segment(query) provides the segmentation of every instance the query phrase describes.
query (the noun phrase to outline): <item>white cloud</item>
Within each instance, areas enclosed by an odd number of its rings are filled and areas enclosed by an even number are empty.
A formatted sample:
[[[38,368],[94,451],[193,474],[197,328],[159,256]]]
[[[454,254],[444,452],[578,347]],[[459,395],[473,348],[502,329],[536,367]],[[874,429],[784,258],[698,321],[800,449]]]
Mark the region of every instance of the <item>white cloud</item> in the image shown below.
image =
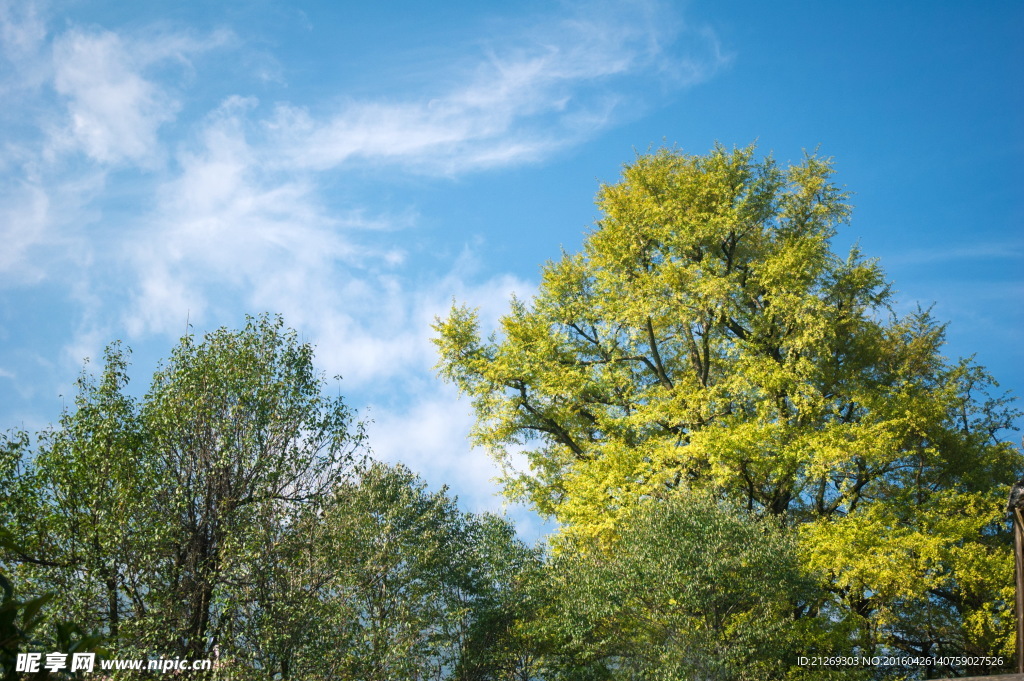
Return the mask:
[[[374,454],[380,459],[393,462],[401,461],[432,479],[449,481],[460,489],[472,490],[480,496],[472,501],[489,500],[498,489],[492,481],[498,471],[485,452],[469,447],[465,437],[472,424],[467,402],[458,403],[453,392],[442,389],[433,389],[398,411],[372,404],[367,413],[373,421],[369,428],[369,441]]]
[[[400,384],[406,399],[395,403],[373,403],[360,415],[372,419],[366,432],[374,457],[389,462],[402,462],[434,486],[444,483],[457,495],[463,508],[475,512],[491,511],[506,515],[514,521],[518,533],[525,541],[532,542],[556,530],[553,521],[545,521],[521,504],[506,499],[497,480],[503,472],[502,467],[483,448],[471,446],[468,437],[474,418],[469,399],[460,399],[454,387],[427,378],[428,371],[409,371]],[[496,317],[506,309],[505,286],[496,286],[493,280],[476,292],[475,299],[486,304],[480,313],[486,317]],[[528,465],[526,457],[513,451],[509,464],[523,471]],[[429,360],[433,364],[434,358],[432,347]],[[502,296],[493,295],[500,289]]]
[[[58,139],[58,146],[79,147],[94,160],[106,163],[126,161],[142,162],[152,157],[157,150],[157,128],[173,118],[179,104],[153,83],[142,77],[138,70],[140,66],[119,36],[111,32],[89,33],[75,29],[61,37],[54,46],[55,85],[57,92],[68,99],[69,128]]]
[[[436,488],[442,482],[457,494],[461,507],[473,512],[491,511],[505,514],[513,520],[519,535],[527,541],[534,541],[556,529],[553,523],[543,521],[520,504],[509,502],[502,497],[500,485],[495,481],[501,471],[498,465],[483,449],[469,446],[467,436],[473,419],[468,401],[457,399],[455,392],[448,387],[435,384],[430,390],[420,395],[410,404],[400,409],[382,408],[373,404],[367,414],[372,420],[367,429],[368,440],[375,458],[386,462],[402,462]]]
[[[145,332],[166,333],[180,328],[186,315],[200,321],[210,305],[226,293],[259,290],[274,278],[279,286],[286,283],[280,277],[303,276],[322,267],[328,259],[345,254],[348,246],[323,227],[333,221],[320,210],[310,185],[300,179],[268,180],[262,176],[259,152],[251,147],[245,135],[245,111],[256,104],[253,100],[233,97],[209,117],[199,136],[198,148],[179,154],[180,174],[161,184],[155,210],[147,218],[149,224],[132,240],[126,242],[123,255],[131,262],[139,279],[134,304],[125,323],[134,335]]]
[[[561,148],[579,143],[604,128],[612,118],[632,80],[649,79],[652,72],[683,86],[705,80],[727,61],[710,29],[686,31],[671,20],[669,14],[648,2],[580,8],[580,15],[529,27],[486,48],[486,58],[468,71],[461,83],[431,97],[398,101],[351,101],[332,115],[318,120],[302,107],[281,104],[267,126],[273,144],[281,148],[289,167],[322,170],[357,161],[390,162],[423,172],[450,173],[537,160]],[[672,51],[679,38],[689,41],[679,54]],[[645,105],[638,97],[630,97],[631,108]]]
[[[109,31],[71,26],[55,35],[49,31],[42,11],[32,2],[14,4],[0,0],[0,98],[11,104],[0,109],[0,213],[0,286],[27,285],[54,278],[73,287],[89,276],[86,269],[107,246],[106,239],[119,240],[112,225],[96,226],[103,213],[100,206],[109,195],[106,177],[112,166],[128,163],[153,168],[166,153],[166,146],[159,138],[160,127],[172,120],[179,106],[167,84],[145,73],[173,62],[177,71],[188,71],[190,57],[228,42],[231,34],[221,31],[200,38],[188,33],[148,32],[129,37]],[[131,195],[122,183],[115,192],[123,197]],[[104,266],[118,266],[104,254]],[[148,203],[146,197],[135,195],[130,200]],[[68,156],[81,150],[83,157]],[[138,178],[130,181],[144,186]]]
[[[180,174],[161,185],[155,210],[138,233],[123,246],[123,255],[137,278],[131,308],[125,311],[124,325],[132,335],[179,333],[186,317],[201,325],[230,317],[231,309],[271,310],[283,313],[290,324],[311,333],[319,341],[319,361],[356,384],[394,380],[412,371],[426,371],[433,363],[428,329],[434,315],[444,313],[452,297],[489,298],[499,293],[503,305],[511,289],[527,290],[531,287],[510,277],[499,276],[476,289],[462,282],[471,267],[466,256],[457,262],[451,275],[426,287],[411,285],[404,272],[405,255],[388,228],[408,228],[409,215],[367,217],[363,208],[342,216],[322,205],[314,180],[302,174],[282,173],[267,160],[271,152],[248,139],[253,126],[248,117],[258,104],[253,100],[234,97],[209,116],[193,147],[179,153]]]
[[[191,55],[224,44],[230,37],[226,32],[218,32],[203,40],[182,34],[151,35],[129,40],[114,32],[73,28],[55,39],[53,49],[54,87],[67,101],[68,119],[64,128],[53,131],[55,150],[80,149],[95,161],[108,164],[126,162],[152,167],[162,152],[158,136],[159,127],[174,119],[181,105],[168,89],[145,75],[147,68],[169,60],[188,66]]]
[[[40,145],[37,117],[45,116],[50,107],[43,97],[44,86],[51,76],[45,25],[31,2],[17,3],[0,0],[0,99],[4,104],[0,109],[0,177],[21,171],[23,165],[37,158]]]
[[[408,171],[446,174],[540,159],[565,146],[579,143],[612,122],[631,80],[669,72],[679,42],[696,41],[703,75],[713,72],[723,59],[699,34],[671,21],[671,13],[652,3],[614,3],[577,8],[576,14],[497,29],[498,38],[481,41],[483,60],[428,76],[449,85],[436,87],[435,96],[354,100],[329,114],[316,117],[301,105],[276,104],[270,117],[260,120],[255,100],[233,95],[202,124],[200,150],[178,155],[178,178],[168,178],[163,161],[174,156],[162,134],[185,104],[171,74],[191,71],[191,59],[204,51],[236,43],[229,31],[199,34],[139,29],[129,33],[73,26],[52,37],[32,4],[0,3],[0,32],[12,74],[26,72],[30,64],[41,62],[66,115],[40,95],[26,112],[38,130],[35,137],[20,132],[8,139],[0,168],[24,179],[0,198],[0,214],[9,217],[3,228],[9,248],[0,259],[0,270],[23,281],[37,281],[58,271],[33,259],[33,245],[50,247],[49,262],[63,260],[56,251],[73,243],[73,256],[87,259],[96,242],[68,238],[99,217],[89,202],[102,194],[106,171],[129,164],[149,169],[164,193],[155,200],[141,193],[131,198],[140,206],[157,205],[145,234],[109,234],[114,242],[139,241],[134,247],[112,249],[143,275],[135,287],[138,299],[161,303],[133,316],[132,330],[178,328],[182,310],[205,310],[204,285],[255,286],[255,300],[272,299],[274,293],[306,288],[311,278],[285,272],[283,267],[329,269],[335,261],[373,261],[375,267],[396,268],[406,257],[400,248],[357,249],[349,231],[394,218],[363,217],[361,205],[340,217],[318,205],[321,172],[360,162],[396,164]],[[218,118],[235,120],[234,137],[210,122]],[[93,165],[74,164],[65,155],[80,150]],[[52,205],[59,197],[63,219],[56,218]],[[202,276],[188,276],[189,266],[203,269]]]
[[[30,281],[41,279],[45,272],[28,258],[28,249],[43,239],[48,224],[49,198],[40,187],[24,184],[0,198],[0,240],[5,245],[0,251],[0,270],[9,281],[15,279]]]
[[[66,283],[91,259],[91,248],[84,230],[96,217],[88,203],[103,189],[103,175],[95,172],[84,171],[57,177],[42,177],[37,174],[9,179],[6,187],[0,185],[0,263],[0,288],[37,284],[49,278],[55,278]]]

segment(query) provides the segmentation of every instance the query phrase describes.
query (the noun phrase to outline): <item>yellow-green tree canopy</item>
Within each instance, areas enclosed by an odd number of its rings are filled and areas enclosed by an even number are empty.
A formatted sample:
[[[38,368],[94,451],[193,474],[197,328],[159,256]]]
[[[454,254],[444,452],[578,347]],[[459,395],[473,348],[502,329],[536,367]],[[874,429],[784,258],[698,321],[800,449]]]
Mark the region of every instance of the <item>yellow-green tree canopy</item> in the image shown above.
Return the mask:
[[[619,516],[643,499],[669,497],[682,487],[708,489],[757,513],[780,516],[800,531],[805,563],[829,576],[838,613],[859,623],[862,649],[995,651],[1008,642],[1006,588],[1011,582],[1010,556],[1001,508],[1006,489],[1022,469],[1018,452],[1000,437],[1015,418],[1005,399],[988,396],[993,380],[971,361],[950,361],[940,355],[945,329],[924,310],[897,317],[890,308],[892,293],[879,264],[854,249],[843,258],[832,251],[830,240],[850,215],[846,193],[834,183],[831,161],[810,155],[789,168],[756,156],[753,146],[696,156],[665,149],[636,158],[616,184],[601,186],[597,200],[602,216],[579,252],[545,264],[538,292],[530,302],[514,299],[497,332],[484,339],[475,312],[458,304],[436,326],[440,373],[472,399],[477,417],[473,438],[509,466],[505,490],[559,521],[567,532],[583,537],[612,536]],[[511,470],[512,452],[525,451],[530,470]]]

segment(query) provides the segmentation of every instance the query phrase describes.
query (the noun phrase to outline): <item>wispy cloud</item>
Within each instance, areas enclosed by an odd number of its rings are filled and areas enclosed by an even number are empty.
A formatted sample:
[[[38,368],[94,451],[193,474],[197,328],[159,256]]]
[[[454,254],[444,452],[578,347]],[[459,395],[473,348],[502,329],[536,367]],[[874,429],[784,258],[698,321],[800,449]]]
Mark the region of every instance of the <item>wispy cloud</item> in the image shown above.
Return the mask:
[[[0,238],[5,246],[0,252],[0,271],[5,273],[10,277],[28,281],[40,279],[46,274],[26,257],[29,247],[42,240],[48,223],[49,199],[41,188],[27,184],[22,185],[0,197]]]
[[[91,246],[85,227],[96,219],[96,210],[89,204],[102,190],[104,179],[102,174],[87,169],[77,173],[45,174],[31,170],[21,177],[7,177],[5,182],[0,184],[0,244],[0,290],[13,286],[29,286],[50,279],[65,280],[91,261]]]
[[[79,149],[96,161],[103,163],[131,162],[151,166],[162,151],[157,135],[160,127],[175,118],[180,106],[170,89],[145,76],[146,70],[167,60],[187,65],[191,55],[222,45],[230,36],[222,31],[202,39],[186,34],[147,35],[142,39],[126,39],[111,31],[73,28],[57,38],[53,44],[54,88],[66,100],[67,114],[62,126],[54,131],[54,150]]]
[[[107,163],[125,160],[140,162],[152,157],[158,148],[156,133],[160,125],[173,119],[179,104],[158,87],[141,76],[122,40],[116,34],[109,32],[94,34],[74,30],[59,39],[54,47],[55,78],[54,83],[57,92],[67,99],[68,119],[65,128],[55,133],[57,147],[80,148],[94,160]]]
[[[495,38],[482,40],[476,63],[451,64],[451,72],[434,75],[434,81],[450,83],[436,92],[396,101],[392,98],[351,100],[334,110],[279,102],[265,118],[256,98],[231,95],[193,130],[191,142],[177,149],[173,175],[160,182],[154,209],[121,253],[138,278],[124,324],[135,334],[166,333],[180,329],[186,316],[200,321],[240,299],[246,308],[288,311],[294,324],[323,326],[328,309],[335,339],[346,352],[361,359],[349,374],[394,373],[395,357],[410,357],[404,283],[398,265],[405,259],[400,247],[362,237],[364,206],[351,205],[346,216],[322,205],[321,179],[362,164],[390,164],[408,172],[448,174],[539,159],[596,133],[612,120],[617,103],[639,78],[661,78],[681,67],[685,85],[709,76],[725,61],[706,31],[689,31],[662,6],[645,3],[609,5],[510,27]],[[162,118],[149,112],[157,98],[137,76],[99,68],[138,118],[126,117],[130,132],[118,135],[101,108],[96,157],[146,157],[157,143],[156,132]],[[94,34],[82,49],[92,54],[124,51],[122,44],[109,34]],[[184,54],[195,47],[186,43],[177,53]],[[692,66],[695,53],[700,55],[700,69]]]
[[[256,102],[234,96],[206,118],[195,146],[179,152],[177,162],[181,171],[158,186],[155,209],[144,218],[145,230],[125,242],[122,256],[129,262],[138,281],[132,307],[124,323],[133,334],[164,332],[180,328],[187,315],[201,322],[210,304],[216,307],[218,298],[234,301],[240,294],[246,304],[272,281],[271,290],[288,289],[282,277],[297,276],[306,279],[325,275],[331,263],[350,255],[351,247],[336,230],[339,221],[323,213],[311,184],[299,177],[266,176],[260,151],[252,147],[246,137],[246,113]]]
[[[628,118],[650,103],[637,96],[636,82],[660,79],[670,86],[688,86],[707,79],[728,62],[713,32],[706,28],[688,29],[663,7],[652,3],[609,4],[523,28],[483,45],[479,61],[471,68],[459,67],[465,74],[458,85],[423,97],[396,101],[351,101],[329,116],[316,118],[302,107],[281,104],[266,125],[273,144],[281,149],[290,167],[323,170],[358,160],[399,164],[418,171],[450,173],[537,160],[567,146],[578,144],[619,118]]]
[[[428,331],[434,316],[444,313],[454,295],[487,309],[493,321],[512,292],[527,293],[533,285],[501,273],[474,284],[479,277],[468,251],[450,265],[449,274],[428,282],[414,282],[405,268],[406,254],[387,227],[401,228],[407,221],[406,215],[370,214],[359,206],[346,213],[324,206],[312,177],[283,172],[267,159],[266,150],[248,140],[253,124],[246,118],[256,102],[234,97],[208,117],[195,145],[178,153],[179,174],[161,185],[154,210],[142,220],[144,227],[122,242],[120,259],[129,265],[132,295],[120,324],[134,336],[176,335],[188,318],[201,327],[231,317],[233,310],[273,310],[285,314],[289,323],[313,335],[320,345],[318,357],[330,373],[340,373],[355,386],[382,385],[429,372],[434,359]]]
[[[1000,261],[1024,259],[1024,241],[1009,239],[997,242],[978,242],[974,240],[961,243],[945,243],[940,247],[912,249],[887,257],[885,262],[886,266],[903,266],[934,265],[958,261],[985,260]]]
[[[35,3],[0,2],[0,95],[7,105],[0,108],[0,240],[0,286],[31,285],[47,279],[80,280],[114,227],[89,233],[88,228],[103,217],[102,205],[108,202],[107,174],[130,165],[153,171],[168,154],[168,144],[159,137],[160,128],[174,119],[180,105],[166,67],[173,64],[178,72],[187,72],[194,56],[230,42],[231,34],[220,30],[206,35],[147,30],[126,35],[107,30],[70,25],[54,33]],[[150,201],[143,195],[129,195],[128,186],[119,186],[114,195],[146,206]],[[100,256],[103,268],[110,266],[109,254]]]

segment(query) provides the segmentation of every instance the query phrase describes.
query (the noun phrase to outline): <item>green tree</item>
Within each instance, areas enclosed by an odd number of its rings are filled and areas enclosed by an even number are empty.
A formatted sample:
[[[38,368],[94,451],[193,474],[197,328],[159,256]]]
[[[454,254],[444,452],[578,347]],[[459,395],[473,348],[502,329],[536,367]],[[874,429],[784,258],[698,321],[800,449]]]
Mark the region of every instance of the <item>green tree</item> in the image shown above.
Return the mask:
[[[524,666],[512,630],[520,614],[514,607],[517,581],[528,565],[539,566],[539,557],[519,542],[510,524],[495,516],[462,513],[444,490],[432,492],[404,466],[370,462],[349,480],[335,486],[318,511],[282,533],[276,545],[282,547],[280,562],[271,570],[263,569],[242,600],[247,603],[237,620],[248,628],[245,638],[249,664],[284,679],[458,679],[462,681],[516,678]]]
[[[544,597],[543,588],[546,571],[541,548],[529,548],[516,537],[515,529],[509,522],[490,513],[474,517],[471,527],[473,589],[468,603],[471,615],[461,637],[461,653],[452,678],[456,681],[531,681],[540,677],[545,649],[545,640],[536,625],[541,615]]]
[[[472,398],[477,418],[472,438],[508,464],[510,447],[524,447],[530,468],[505,477],[506,492],[558,520],[572,536],[610,540],[620,517],[646,498],[661,499],[687,487],[714,490],[746,508],[799,525],[804,562],[829,572],[835,616],[856,625],[853,641],[863,653],[898,651],[926,654],[1008,653],[1011,641],[1007,620],[1012,572],[1008,536],[1001,512],[1003,491],[1021,471],[1020,455],[1001,437],[1016,415],[1004,397],[989,397],[993,379],[969,360],[950,362],[940,355],[945,329],[922,310],[900,318],[890,312],[891,291],[877,262],[864,258],[855,247],[844,259],[831,251],[830,240],[850,215],[845,193],[833,183],[831,162],[811,155],[787,169],[755,156],[754,147],[730,151],[718,146],[704,157],[663,149],[626,166],[621,182],[601,187],[597,201],[603,215],[579,252],[545,264],[538,293],[529,303],[514,298],[497,334],[483,339],[475,312],[458,305],[436,327],[440,374]]]
[[[84,372],[78,379],[74,410],[64,409],[58,426],[39,433],[35,455],[31,455],[30,438],[24,432],[5,436],[11,469],[16,471],[5,506],[19,539],[17,547],[6,547],[27,583],[54,594],[56,611],[92,630],[101,630],[114,641],[119,635],[121,621],[135,611],[143,596],[146,566],[153,536],[146,533],[160,525],[143,500],[153,482],[153,459],[141,444],[136,403],[122,391],[128,381],[126,353],[116,344],[106,349],[104,367],[98,380]]]
[[[163,619],[174,621],[176,653],[198,657],[210,655],[216,645],[230,649],[230,641],[220,641],[239,602],[232,593],[258,572],[261,558],[267,557],[267,529],[288,525],[305,506],[315,503],[350,473],[354,453],[363,441],[362,431],[341,399],[324,397],[324,381],[314,368],[312,346],[299,342],[294,331],[285,330],[280,318],[265,316],[252,320],[240,331],[221,329],[207,335],[201,344],[186,336],[174,351],[167,366],[157,372],[140,414],[149,447],[159,453],[159,486],[152,500],[160,515],[173,520],[161,540],[160,576],[165,582],[156,594]]]
[[[324,397],[324,380],[312,367],[312,347],[299,341],[278,317],[250,318],[244,330],[215,330],[199,342],[189,335],[182,340],[139,404],[124,392],[128,381],[126,353],[116,344],[107,349],[103,371],[98,381],[83,373],[74,410],[64,411],[59,427],[42,432],[32,457],[27,436],[18,433],[5,437],[4,473],[17,483],[3,510],[18,531],[22,550],[3,554],[38,592],[54,592],[54,609],[109,636],[112,650],[125,656],[178,655],[194,658],[249,656],[239,649],[239,615],[250,586],[282,560],[274,540],[293,526],[350,471],[364,434],[341,399]]]
[[[53,635],[40,637],[37,629],[45,619],[43,610],[53,597],[52,592],[23,601],[16,598],[14,586],[5,574],[4,569],[0,569],[0,666],[0,677],[4,681],[17,681],[21,679],[48,679],[56,676],[44,667],[33,673],[18,671],[18,655],[39,645],[48,646],[49,650],[71,655],[86,652],[103,655],[105,651],[99,646],[102,641],[99,636],[85,634],[79,625],[66,621],[56,620]],[[24,549],[19,545],[6,527],[0,525],[0,546],[19,555],[25,555]],[[81,672],[70,675],[75,678],[80,678]]]
[[[337,566],[335,588],[327,605],[333,611],[320,633],[331,641],[326,659],[309,659],[311,678],[326,671],[343,677],[380,681],[396,678],[423,679],[442,678],[443,669],[454,663],[457,651],[450,627],[457,626],[465,614],[455,596],[465,586],[466,530],[463,516],[443,492],[429,493],[422,482],[405,468],[373,463],[356,478],[335,488],[324,515],[323,539],[332,549],[323,556]]]
[[[817,641],[807,636],[807,621],[798,616],[818,602],[818,586],[800,566],[794,537],[775,519],[760,519],[744,509],[717,501],[706,494],[681,493],[659,503],[648,500],[624,515],[612,545],[603,547],[577,537],[564,539],[548,568],[549,596],[538,622],[555,644],[547,664],[554,678],[595,678],[649,680],[698,678],[728,680],[802,678],[806,673],[795,664],[798,655],[814,655],[814,648],[828,647],[825,654],[851,653],[840,631],[831,631],[819,621]],[[846,670],[842,678],[858,678],[854,670]]]

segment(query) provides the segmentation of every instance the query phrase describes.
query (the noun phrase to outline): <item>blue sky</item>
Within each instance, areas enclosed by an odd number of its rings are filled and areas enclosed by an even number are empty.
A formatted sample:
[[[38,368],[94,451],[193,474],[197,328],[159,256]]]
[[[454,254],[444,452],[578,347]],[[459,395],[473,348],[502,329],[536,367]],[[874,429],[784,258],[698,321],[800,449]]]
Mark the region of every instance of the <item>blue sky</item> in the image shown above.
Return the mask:
[[[318,364],[372,423],[370,444],[380,458],[405,461],[435,485],[447,482],[470,510],[499,509],[490,460],[466,445],[470,406],[433,377],[429,323],[455,299],[476,305],[493,322],[504,310],[510,293],[531,294],[542,262],[578,248],[597,215],[592,200],[600,182],[612,182],[635,153],[664,143],[702,154],[718,141],[731,146],[752,143],[786,163],[811,148],[835,158],[839,181],[853,191],[854,219],[835,239],[839,252],[855,243],[880,260],[897,290],[898,312],[922,304],[948,323],[948,356],[975,355],[1009,391],[1024,395],[1024,86],[1024,5],[1018,2],[645,2],[364,3],[233,0],[224,2],[0,1],[0,426],[36,429],[55,420],[86,356],[95,358],[117,338],[133,347],[137,391],[190,323],[196,332],[242,323],[245,313],[278,312],[318,348]],[[528,535],[539,526],[527,513],[512,510]]]

